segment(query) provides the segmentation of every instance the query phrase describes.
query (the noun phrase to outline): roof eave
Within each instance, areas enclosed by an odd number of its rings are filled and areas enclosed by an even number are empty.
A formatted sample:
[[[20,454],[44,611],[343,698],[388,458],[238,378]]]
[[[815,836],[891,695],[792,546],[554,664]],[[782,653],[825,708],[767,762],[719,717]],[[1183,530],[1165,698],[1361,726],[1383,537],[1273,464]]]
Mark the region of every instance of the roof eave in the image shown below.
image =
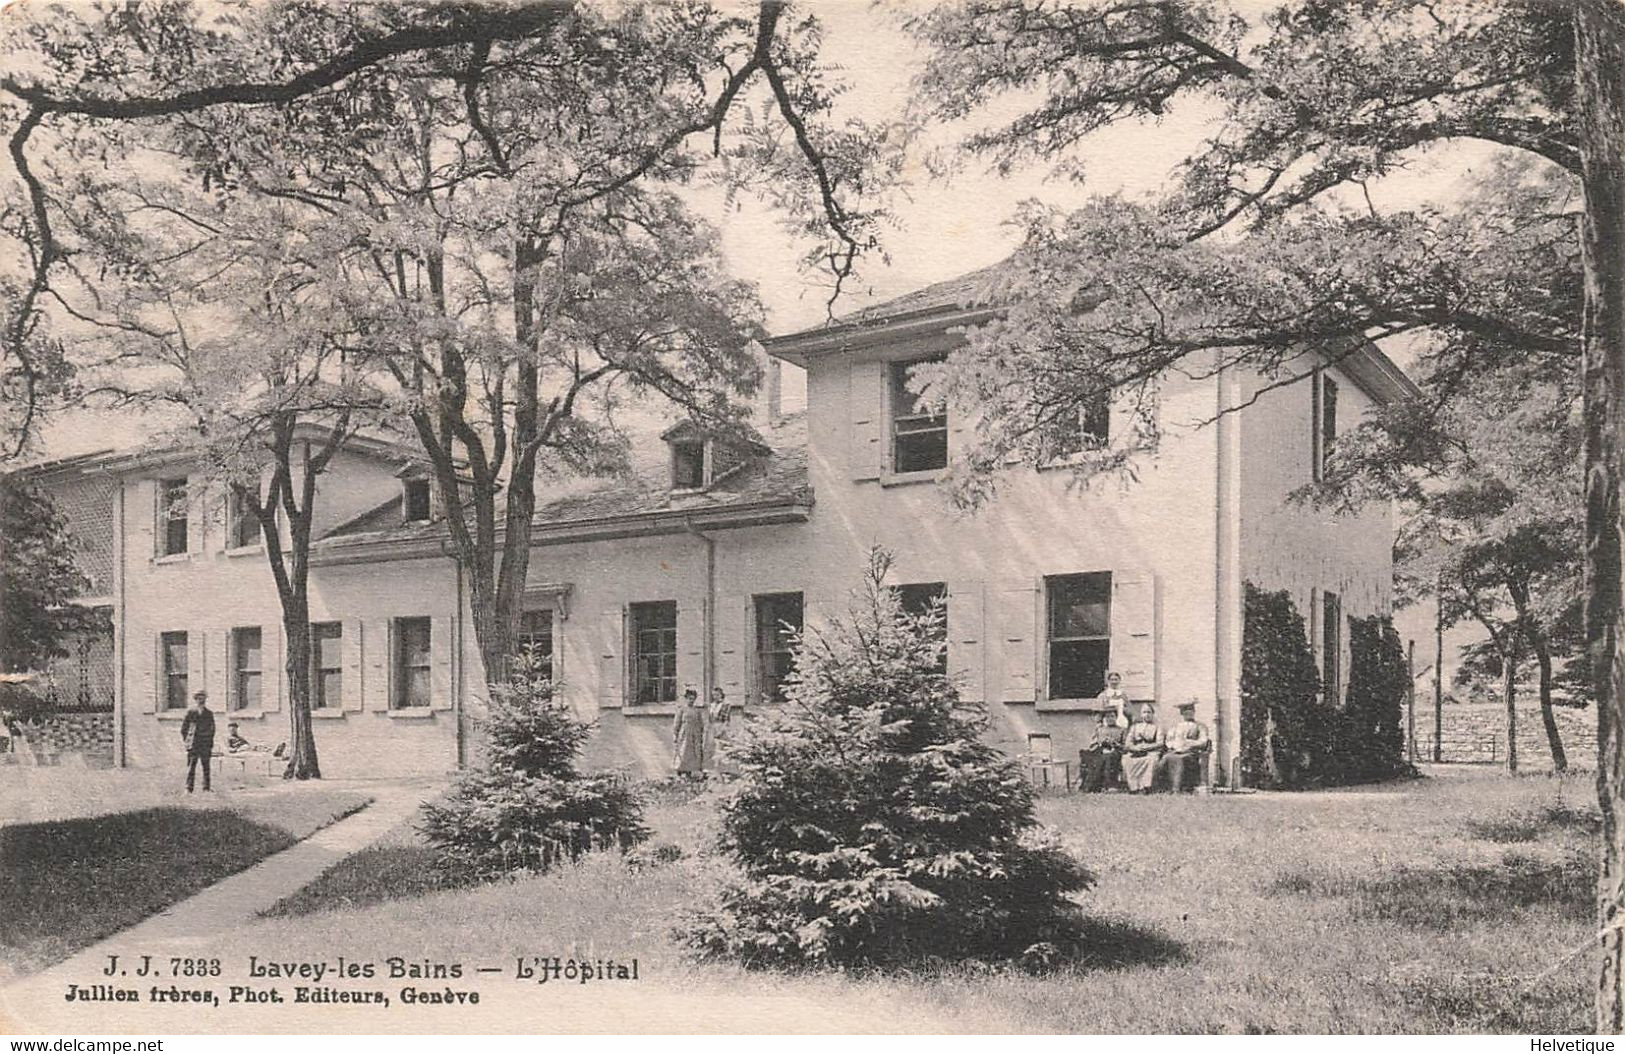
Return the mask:
[[[770,338],[763,344],[768,353],[804,368],[815,359],[955,328],[981,324],[998,316],[1001,309],[990,307],[969,308],[929,308],[882,318],[835,323],[831,325]]]

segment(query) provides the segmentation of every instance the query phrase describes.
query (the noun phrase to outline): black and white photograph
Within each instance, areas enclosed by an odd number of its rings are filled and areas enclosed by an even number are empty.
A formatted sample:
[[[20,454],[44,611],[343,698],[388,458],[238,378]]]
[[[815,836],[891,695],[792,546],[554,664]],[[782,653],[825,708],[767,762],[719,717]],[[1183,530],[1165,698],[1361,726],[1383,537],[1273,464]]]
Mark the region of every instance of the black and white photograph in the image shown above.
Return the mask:
[[[15,0],[0,4],[0,966],[0,1033],[60,1042],[289,1036],[335,1051],[367,1037],[579,1035],[1509,1036],[1531,1051],[1610,1051],[1625,1011],[1625,1],[1567,0]]]

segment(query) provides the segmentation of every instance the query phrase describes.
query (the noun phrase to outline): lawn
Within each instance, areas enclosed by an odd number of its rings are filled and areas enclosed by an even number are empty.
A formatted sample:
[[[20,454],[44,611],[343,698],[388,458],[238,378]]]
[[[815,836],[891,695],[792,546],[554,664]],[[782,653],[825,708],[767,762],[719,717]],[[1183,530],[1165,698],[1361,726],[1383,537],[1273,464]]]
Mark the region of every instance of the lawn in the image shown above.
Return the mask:
[[[285,955],[396,955],[490,960],[531,953],[631,958],[666,991],[786,998],[829,1008],[842,1027],[1045,1032],[1589,1032],[1591,964],[1587,955],[1596,823],[1588,776],[1507,778],[1489,770],[1444,769],[1424,780],[1313,794],[1182,797],[1071,796],[1044,799],[1040,815],[1100,876],[1086,900],[1098,936],[1090,960],[1045,976],[956,968],[902,976],[748,974],[732,966],[693,963],[669,937],[673,920],[715,886],[722,863],[706,853],[715,802],[665,800],[649,810],[657,841],[684,847],[685,858],[665,866],[629,868],[614,857],[598,857],[551,874],[475,889],[424,891],[429,856],[405,829],[375,853],[339,864],[305,897],[284,902],[264,933]],[[394,894],[401,898],[367,907],[348,907]]]
[[[102,938],[123,929],[299,841],[320,828],[364,806],[371,799],[363,793],[299,788],[227,798],[218,804],[166,805],[124,812],[0,826],[0,976],[35,970],[62,960]]]

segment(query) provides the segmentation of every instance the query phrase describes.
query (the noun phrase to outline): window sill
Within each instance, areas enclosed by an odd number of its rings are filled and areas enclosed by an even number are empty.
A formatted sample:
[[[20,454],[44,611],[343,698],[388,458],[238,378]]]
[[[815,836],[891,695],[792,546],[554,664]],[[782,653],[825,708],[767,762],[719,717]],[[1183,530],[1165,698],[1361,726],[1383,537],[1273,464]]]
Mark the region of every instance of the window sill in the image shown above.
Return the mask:
[[[388,717],[392,719],[415,720],[421,720],[432,719],[436,713],[432,707],[424,706],[420,707],[394,708],[387,711]]]
[[[925,483],[940,482],[946,478],[947,469],[930,469],[907,472],[883,472],[879,479],[881,486],[886,487]]]
[[[171,721],[176,722],[183,721],[187,710],[163,710],[155,712],[155,717],[161,721]]]
[[[192,555],[189,551],[184,553],[167,554],[155,556],[151,562],[155,565],[175,564],[190,561]]]
[[[340,720],[345,718],[346,714],[342,709],[329,707],[330,708],[311,708],[310,715],[313,720]]]
[[[1109,710],[1115,713],[1115,707],[1104,706],[1094,699],[1049,699],[1041,698],[1036,701],[1036,709],[1040,711],[1060,711],[1103,712]]]
[[[231,709],[221,712],[217,712],[217,719],[223,718],[227,720],[259,720],[267,716],[267,711],[263,707],[250,709]]]
[[[261,542],[250,545],[234,547],[229,547],[223,550],[225,556],[229,558],[236,558],[262,555],[265,551],[265,544]]]
[[[621,706],[621,712],[624,716],[637,717],[668,717],[675,716],[680,707],[675,704],[637,704]]]

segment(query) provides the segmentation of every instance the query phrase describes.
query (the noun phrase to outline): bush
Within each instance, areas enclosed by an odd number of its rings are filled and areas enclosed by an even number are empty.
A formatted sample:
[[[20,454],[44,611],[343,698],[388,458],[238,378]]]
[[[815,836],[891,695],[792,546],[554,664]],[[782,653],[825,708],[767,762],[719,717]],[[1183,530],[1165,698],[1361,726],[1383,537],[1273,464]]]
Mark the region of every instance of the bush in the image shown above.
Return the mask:
[[[443,800],[426,805],[420,830],[435,850],[441,870],[454,881],[487,880],[523,871],[540,871],[593,850],[613,848],[624,850],[648,838],[640,803],[631,789],[612,776],[586,776],[576,769],[576,759],[592,728],[553,700],[551,679],[527,670],[508,685],[491,685],[488,724],[489,769],[466,772]]]
[[[1411,771],[1404,758],[1403,706],[1409,686],[1409,674],[1402,645],[1390,619],[1384,616],[1350,619],[1350,673],[1339,733],[1340,781],[1349,782],[1386,779]]]
[[[1016,960],[1041,965],[1077,952],[1083,930],[1079,908],[1068,896],[1091,886],[1093,877],[1057,844],[1036,835],[1033,791],[1012,762],[982,740],[986,712],[963,704],[940,665],[944,612],[940,603],[921,616],[906,615],[884,582],[889,560],[877,550],[857,602],[844,621],[798,642],[786,703],[747,735],[737,751],[740,785],[722,806],[721,850],[741,869],[712,906],[690,917],[678,935],[700,952],[760,966],[897,965],[940,959]]]
[[[1245,597],[1242,667],[1241,759],[1244,783],[1256,787],[1299,787],[1326,781],[1335,764],[1336,713],[1321,702],[1319,674],[1306,636],[1304,621],[1287,591],[1269,592],[1247,583]]]

